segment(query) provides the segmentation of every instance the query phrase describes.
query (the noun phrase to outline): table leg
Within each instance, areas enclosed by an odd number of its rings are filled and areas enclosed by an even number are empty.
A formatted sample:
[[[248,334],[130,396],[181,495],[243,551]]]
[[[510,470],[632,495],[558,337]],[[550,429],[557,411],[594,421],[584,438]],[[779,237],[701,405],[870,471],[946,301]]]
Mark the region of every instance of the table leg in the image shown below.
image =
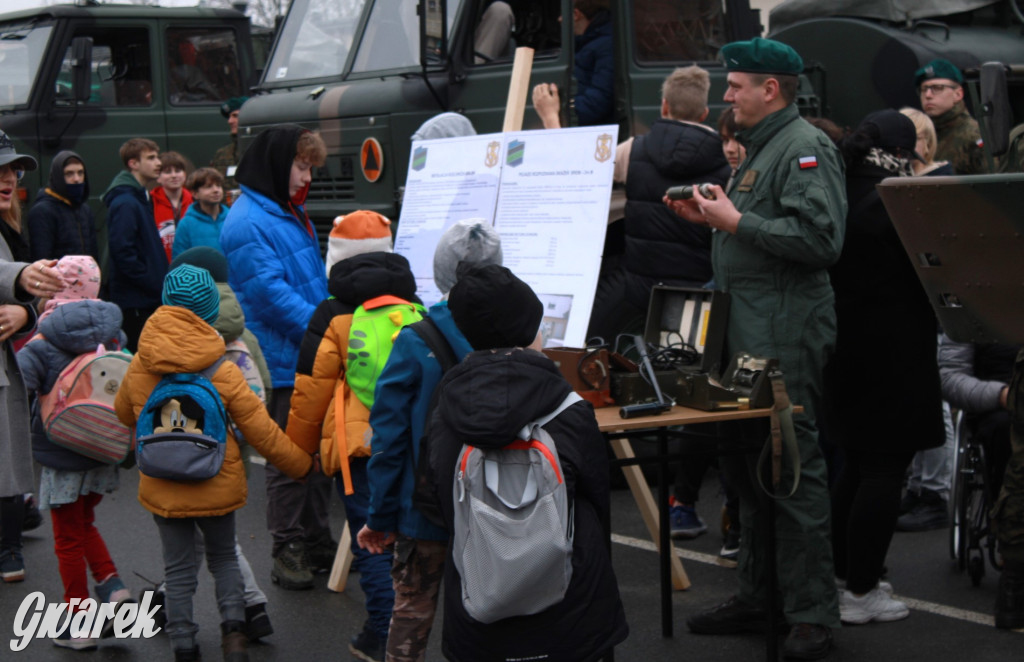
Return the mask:
[[[658,545],[660,540],[659,531],[658,509],[640,467],[635,465],[621,467],[623,472],[653,542]],[[672,552],[668,556],[671,570],[672,586],[675,590],[685,590],[691,587],[691,583],[678,556]],[[617,459],[633,459],[635,455],[628,439],[618,438],[609,442]],[[671,550],[671,545],[666,548]]]
[[[670,573],[670,558],[676,557],[670,538],[668,481],[667,436],[663,428],[658,431],[658,452],[661,459],[658,465],[659,499],[658,505],[659,521],[659,574],[661,594],[662,614],[662,627],[663,637],[673,637],[671,590],[669,585]]]

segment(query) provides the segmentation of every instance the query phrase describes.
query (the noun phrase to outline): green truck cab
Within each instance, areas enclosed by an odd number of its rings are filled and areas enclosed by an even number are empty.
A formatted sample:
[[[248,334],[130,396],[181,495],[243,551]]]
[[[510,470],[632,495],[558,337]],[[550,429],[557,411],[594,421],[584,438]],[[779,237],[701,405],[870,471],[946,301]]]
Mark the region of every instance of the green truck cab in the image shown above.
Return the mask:
[[[99,197],[122,165],[117,151],[123,142],[132,137],[152,138],[164,149],[180,151],[200,166],[208,163],[216,149],[229,142],[229,131],[218,107],[228,98],[243,95],[259,79],[250,38],[249,19],[235,10],[190,8],[171,9],[133,5],[58,5],[0,14],[0,127],[12,137],[18,150],[37,156],[41,169],[27,174],[21,185],[30,197],[47,182],[50,161],[59,150],[70,149],[82,154],[88,168],[93,208],[101,212]]]
[[[410,151],[410,137],[425,120],[446,110],[463,113],[480,133],[501,132],[516,46],[535,49],[529,87],[545,81],[559,85],[565,123],[577,123],[570,103],[574,89],[572,20],[559,21],[560,16],[572,16],[572,0],[506,0],[516,17],[509,47],[496,58],[481,61],[474,52],[474,33],[489,0],[355,0],[341,4],[333,0],[294,0],[282,25],[258,90],[241,109],[239,136],[242,149],[264,128],[287,121],[320,131],[329,149],[326,164],[314,171],[306,208],[324,238],[334,216],[358,209],[370,209],[397,220]],[[758,17],[746,0],[635,0],[609,3],[614,34],[616,71],[616,113],[620,139],[645,131],[659,113],[661,82],[675,67],[698,63],[712,74],[712,123],[722,107],[726,73],[717,58],[720,45],[761,33]],[[542,128],[528,99],[523,129]]]

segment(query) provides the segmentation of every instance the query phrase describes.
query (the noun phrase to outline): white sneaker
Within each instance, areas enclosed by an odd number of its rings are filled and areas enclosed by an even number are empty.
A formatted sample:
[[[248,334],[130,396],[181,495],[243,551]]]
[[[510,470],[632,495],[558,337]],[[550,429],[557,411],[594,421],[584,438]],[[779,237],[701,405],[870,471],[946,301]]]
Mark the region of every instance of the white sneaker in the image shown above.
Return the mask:
[[[879,586],[869,592],[859,597],[844,589],[839,596],[840,617],[843,623],[852,624],[865,624],[871,621],[886,622],[900,620],[909,616],[909,610],[905,603],[894,599]]]
[[[883,580],[880,580],[876,586],[877,588],[891,596],[895,593],[891,583]],[[841,591],[846,589],[846,581],[837,577],[836,576],[835,581],[838,590]]]
[[[74,650],[83,651],[95,650],[97,647],[97,640],[89,637],[72,637],[65,631],[62,636],[51,638],[55,646]]]

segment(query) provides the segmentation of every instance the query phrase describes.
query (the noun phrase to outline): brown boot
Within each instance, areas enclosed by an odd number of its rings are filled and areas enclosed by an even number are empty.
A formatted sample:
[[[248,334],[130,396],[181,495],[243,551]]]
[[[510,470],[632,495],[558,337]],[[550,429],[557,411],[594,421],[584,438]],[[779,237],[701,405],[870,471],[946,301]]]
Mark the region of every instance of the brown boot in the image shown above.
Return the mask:
[[[244,631],[244,621],[226,621],[221,624],[222,636],[222,649],[224,662],[249,662],[249,657],[247,651],[247,647],[248,641]]]

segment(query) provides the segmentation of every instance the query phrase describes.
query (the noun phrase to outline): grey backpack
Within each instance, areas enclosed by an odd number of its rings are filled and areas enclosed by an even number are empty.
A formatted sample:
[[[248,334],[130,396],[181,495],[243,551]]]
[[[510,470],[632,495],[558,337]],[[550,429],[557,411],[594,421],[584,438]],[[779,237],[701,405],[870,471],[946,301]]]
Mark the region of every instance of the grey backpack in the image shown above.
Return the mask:
[[[515,441],[499,449],[484,449],[464,444],[457,461],[454,485],[453,559],[461,578],[462,600],[467,613],[480,623],[491,623],[508,617],[534,614],[562,601],[572,576],[573,506],[569,501],[558,453],[553,440],[543,426],[582,398],[572,391],[555,411],[523,428]]]

